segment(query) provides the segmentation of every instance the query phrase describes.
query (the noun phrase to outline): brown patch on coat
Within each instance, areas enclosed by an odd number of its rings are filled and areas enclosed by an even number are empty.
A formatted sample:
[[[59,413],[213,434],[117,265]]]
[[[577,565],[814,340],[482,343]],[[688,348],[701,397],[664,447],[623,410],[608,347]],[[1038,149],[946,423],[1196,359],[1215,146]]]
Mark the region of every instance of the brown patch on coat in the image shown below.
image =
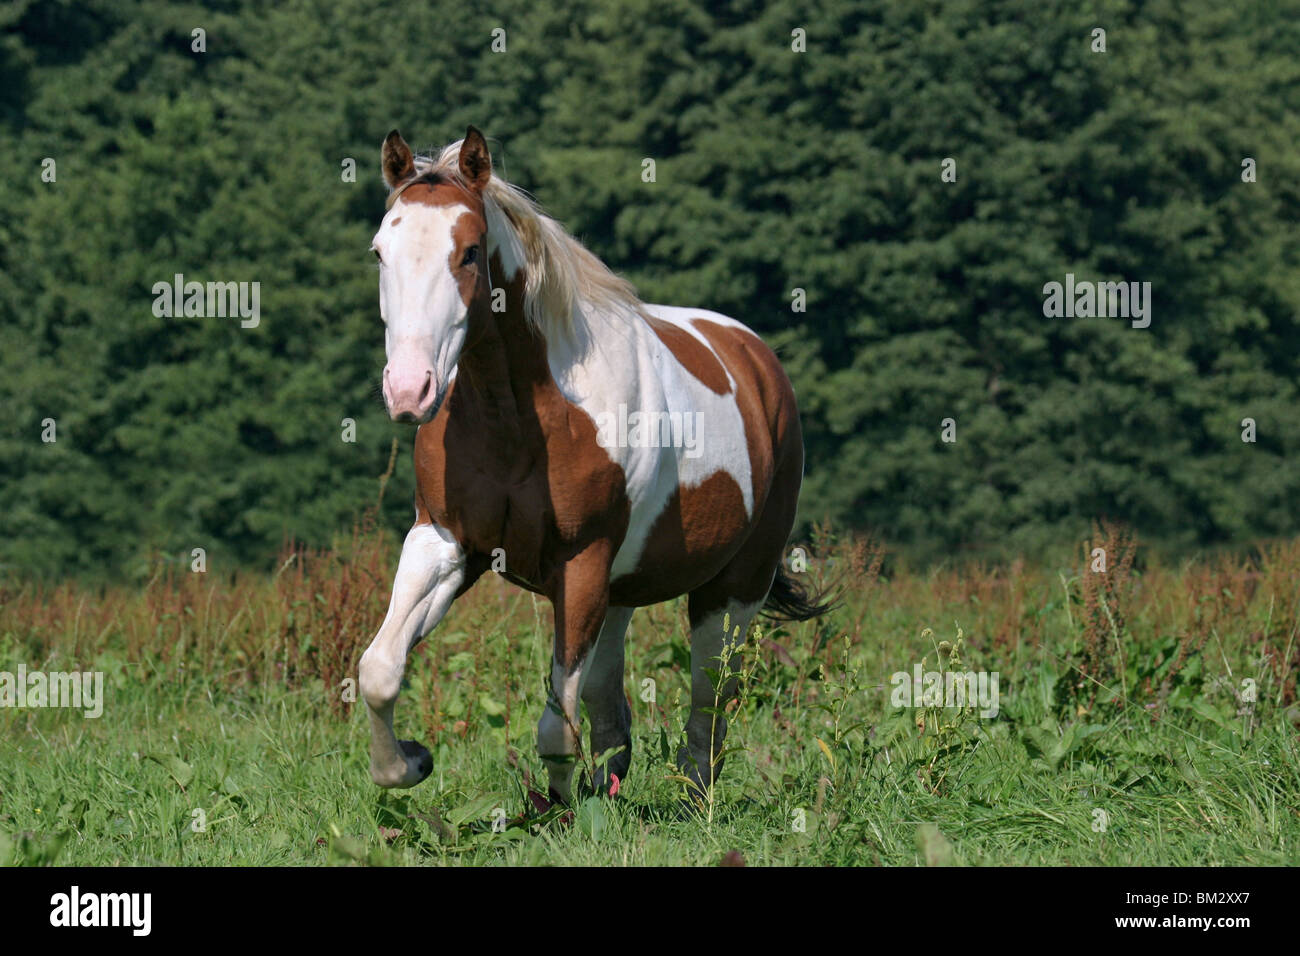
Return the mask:
[[[659,338],[683,367],[694,377],[716,394],[723,395],[730,393],[731,386],[725,370],[717,357],[701,342],[687,331],[672,323],[645,314],[645,319]]]
[[[486,235],[487,225],[482,215],[472,209],[460,214],[452,228],[452,248],[448,258],[448,267],[457,284],[462,300],[467,307],[472,305],[475,297],[480,291],[480,285],[486,286],[487,275],[483,273],[477,262],[466,265],[461,264],[468,249],[481,246]]]
[[[735,479],[725,471],[718,471],[693,488],[677,488],[651,527],[635,571],[611,584],[610,602],[616,606],[641,606],[665,601],[683,594],[711,579],[725,567],[744,541],[749,528],[742,492]]]
[[[436,206],[444,206],[462,204],[483,215],[482,201],[461,183],[442,173],[427,173],[418,179],[403,187],[399,201]]]

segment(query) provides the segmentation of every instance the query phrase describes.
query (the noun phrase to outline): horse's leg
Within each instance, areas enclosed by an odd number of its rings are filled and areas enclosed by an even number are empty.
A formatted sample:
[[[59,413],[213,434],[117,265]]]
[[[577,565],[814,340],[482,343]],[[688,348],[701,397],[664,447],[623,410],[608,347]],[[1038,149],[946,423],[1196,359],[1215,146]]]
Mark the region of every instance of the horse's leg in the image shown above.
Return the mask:
[[[737,647],[744,643],[750,623],[764,600],[746,601],[729,594],[722,594],[714,581],[690,593],[688,608],[691,627],[691,712],[687,722],[687,745],[678,752],[678,763],[684,774],[702,788],[711,786],[722,768],[723,761],[721,757],[728,721],[721,711],[735,694],[742,662],[739,652],[731,653],[725,668],[720,659],[726,641]]]
[[[590,546],[565,564],[554,601],[555,633],[550,694],[538,727],[538,752],[548,770],[552,799],[571,803],[571,781],[578,744],[579,701],[590,662],[590,654],[598,638],[607,611],[610,558],[609,542],[601,542]]]
[[[620,781],[626,777],[631,761],[631,711],[624,690],[624,641],[626,629],[634,610],[628,607],[609,607],[588,666],[582,694],[590,722],[590,747],[593,760],[609,749],[622,746],[623,750],[610,758],[605,767],[597,767],[593,786],[599,792],[607,792],[610,784],[610,775],[616,775]]]
[[[429,750],[412,741],[398,741],[393,731],[393,713],[410,649],[442,619],[465,579],[465,554],[452,535],[437,525],[423,524],[412,527],[404,542],[387,615],[378,632],[359,662],[359,686],[368,708],[371,727],[371,774],[375,783],[383,787],[411,787],[423,780],[433,768]]]
[[[802,475],[802,447],[796,414],[785,438],[787,450],[776,463],[769,492],[744,543],[734,557],[712,580],[690,592],[688,606],[691,627],[692,709],[687,725],[687,746],[679,751],[678,762],[684,774],[702,786],[710,786],[719,775],[727,721],[724,715],[705,711],[724,707],[733,696],[738,682],[734,676],[717,689],[705,668],[718,672],[724,639],[723,623],[729,613],[729,630],[724,637],[742,645],[755,614],[762,608],[782,561],[784,548],[794,521]],[[742,665],[739,653],[732,655],[726,669],[736,676]],[[738,626],[740,636],[732,638]]]

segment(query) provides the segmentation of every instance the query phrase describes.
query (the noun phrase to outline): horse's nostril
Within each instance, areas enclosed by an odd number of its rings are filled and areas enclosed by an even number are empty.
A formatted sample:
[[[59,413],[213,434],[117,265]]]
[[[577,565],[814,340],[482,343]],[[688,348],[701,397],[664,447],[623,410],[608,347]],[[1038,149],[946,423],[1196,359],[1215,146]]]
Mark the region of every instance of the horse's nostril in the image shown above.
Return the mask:
[[[426,377],[424,383],[419,399],[418,404],[423,406],[429,394],[431,387],[431,373],[426,373]]]

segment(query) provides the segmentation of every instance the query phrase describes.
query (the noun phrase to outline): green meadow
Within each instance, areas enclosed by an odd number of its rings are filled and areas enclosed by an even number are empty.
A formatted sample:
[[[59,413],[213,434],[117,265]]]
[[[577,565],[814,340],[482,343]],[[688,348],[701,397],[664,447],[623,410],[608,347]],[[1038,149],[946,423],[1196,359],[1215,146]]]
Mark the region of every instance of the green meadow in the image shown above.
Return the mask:
[[[1296,692],[1300,541],[1281,541],[1242,555],[1211,555],[1160,567],[1122,530],[1102,527],[1060,566],[942,564],[917,572],[895,563],[877,542],[821,534],[808,549],[811,583],[838,588],[843,603],[822,620],[793,626],[761,624],[729,666],[743,674],[739,695],[718,705],[732,720],[724,773],[707,801],[687,790],[671,765],[686,717],[688,632],[681,602],[640,610],[629,628],[626,686],[634,713],[634,762],[616,797],[579,796],[572,807],[546,807],[529,791],[547,792],[534,744],[550,650],[550,606],[491,575],[479,583],[413,654],[397,712],[398,733],[429,745],[436,763],[431,777],[411,791],[381,791],[369,781],[365,704],[353,701],[349,677],[385,610],[397,541],[367,527],[331,551],[287,550],[276,574],[164,572],[142,586],[12,585],[0,590],[0,669],[104,672],[103,714],[94,719],[68,708],[0,707],[0,860],[18,865],[541,865],[1227,865],[1300,863],[1300,770]],[[915,707],[893,707],[898,672],[911,683],[917,664],[926,672],[997,675],[997,708],[959,708],[922,697]],[[584,773],[600,757],[582,753]]]

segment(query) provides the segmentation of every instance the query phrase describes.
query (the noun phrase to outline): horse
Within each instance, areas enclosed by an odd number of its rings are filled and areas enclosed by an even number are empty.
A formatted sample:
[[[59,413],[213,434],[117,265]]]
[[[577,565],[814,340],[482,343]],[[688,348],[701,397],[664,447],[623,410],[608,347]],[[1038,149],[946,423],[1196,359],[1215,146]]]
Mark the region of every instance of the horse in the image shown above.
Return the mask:
[[[392,421],[415,423],[415,520],[403,543],[386,617],[359,662],[358,681],[371,720],[370,771],[377,786],[413,787],[432,771],[428,748],[394,736],[393,715],[409,652],[489,568],[553,606],[554,637],[547,706],[537,727],[537,751],[548,773],[550,800],[570,803],[581,699],[588,709],[590,754],[614,753],[590,780],[595,793],[615,792],[631,763],[631,708],[624,690],[624,635],[635,609],[687,595],[691,637],[691,711],[678,761],[688,781],[703,789],[716,780],[727,722],[715,705],[735,694],[735,675],[710,678],[726,642],[745,632],[756,613],[788,621],[809,620],[829,608],[783,570],[783,553],[794,522],[805,454],[794,391],[775,353],[746,325],[716,312],[649,304],[520,189],[496,175],[484,135],[471,125],[464,138],[433,155],[416,156],[395,128],[381,145],[382,174],[389,191],[385,214],[370,246],[379,262],[379,296],[386,352],[381,394]]]

